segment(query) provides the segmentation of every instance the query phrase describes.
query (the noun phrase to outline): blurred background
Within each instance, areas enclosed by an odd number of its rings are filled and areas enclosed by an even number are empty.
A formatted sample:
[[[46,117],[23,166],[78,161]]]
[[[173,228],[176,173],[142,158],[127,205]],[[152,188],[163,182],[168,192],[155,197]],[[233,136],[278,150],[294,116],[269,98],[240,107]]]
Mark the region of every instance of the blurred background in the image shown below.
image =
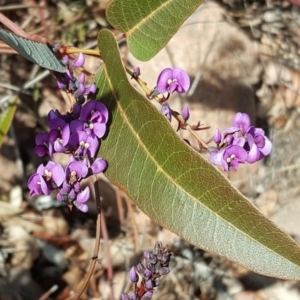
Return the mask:
[[[180,111],[185,103],[189,104],[192,124],[198,121],[212,128],[199,132],[204,140],[212,136],[216,128],[223,129],[229,126],[235,113],[239,111],[248,113],[256,126],[264,129],[274,145],[270,157],[254,165],[240,165],[238,172],[231,171],[227,176],[238,189],[263,213],[293,237],[296,241],[300,242],[300,153],[299,149],[300,137],[300,0],[232,0],[216,1],[206,0],[184,24],[164,49],[148,62],[139,62],[129,53],[125,42],[119,43],[124,62],[131,68],[139,66],[141,70],[141,78],[152,88],[160,71],[167,67],[179,67],[186,70],[191,78],[192,85],[188,93],[180,96],[173,95],[169,102],[174,110]],[[86,215],[55,201],[55,196],[33,198],[28,195],[27,180],[39,164],[47,162],[47,158],[39,158],[33,152],[36,134],[46,131],[46,117],[51,108],[66,112],[68,107],[57,88],[56,81],[51,74],[18,55],[9,53],[9,49],[4,43],[0,43],[0,110],[4,114],[7,96],[18,94],[19,98],[13,123],[0,150],[0,300],[39,299],[65,300],[76,293],[86,274],[94,246],[96,226],[96,211],[94,199],[89,200],[89,211]],[[122,291],[128,293],[132,288],[127,275],[131,266],[137,262],[144,250],[152,250],[156,241],[160,241],[172,251],[171,273],[163,279],[152,299],[251,300],[300,300],[300,283],[269,278],[255,274],[225,259],[195,248],[168,231],[155,224],[145,215],[122,193],[101,176],[100,180],[103,217],[107,228],[108,238],[101,240],[101,248],[96,269],[86,291],[81,299],[119,299]],[[37,34],[52,42],[86,48],[96,48],[98,31],[102,28],[112,29],[106,21],[105,14],[109,1],[103,0],[59,1],[34,0],[8,1],[0,0],[0,11],[30,35]],[[97,58],[86,57],[85,69],[95,74],[101,63]],[[57,155],[56,159],[63,163],[67,163],[66,157]],[[58,287],[50,296],[45,293],[53,286]],[[197,144],[183,131],[182,137],[190,139],[192,146]],[[108,270],[113,270],[113,278],[108,277]],[[28,89],[25,83],[35,81]]]

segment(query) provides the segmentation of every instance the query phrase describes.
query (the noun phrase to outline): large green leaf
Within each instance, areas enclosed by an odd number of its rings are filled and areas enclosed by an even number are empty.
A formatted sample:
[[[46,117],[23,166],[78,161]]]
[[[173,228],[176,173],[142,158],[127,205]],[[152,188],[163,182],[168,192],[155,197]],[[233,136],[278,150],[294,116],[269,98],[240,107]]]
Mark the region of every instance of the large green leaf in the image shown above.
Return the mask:
[[[201,248],[227,257],[256,272],[266,275],[283,278],[300,279],[300,248],[292,239],[267,219],[235,189],[225,177],[218,170],[182,141],[173,130],[165,117],[145,98],[132,87],[128,79],[121,61],[115,39],[109,31],[104,30],[99,33],[99,47],[105,64],[102,70],[96,75],[96,83],[99,88],[97,99],[104,102],[111,112],[109,130],[108,135],[101,144],[100,155],[107,159],[109,164],[106,175],[112,182],[126,192],[131,199],[154,221],[169,229],[193,244]]]
[[[0,112],[0,148],[1,148],[3,141],[4,137],[7,133],[10,127],[15,113],[17,97],[12,97],[8,102],[8,106],[4,111]]]
[[[158,51],[162,49],[176,32],[182,24],[195,10],[204,0],[113,0],[107,10],[107,19],[112,26],[126,34],[128,46],[132,54],[138,59],[143,61],[151,59]]]

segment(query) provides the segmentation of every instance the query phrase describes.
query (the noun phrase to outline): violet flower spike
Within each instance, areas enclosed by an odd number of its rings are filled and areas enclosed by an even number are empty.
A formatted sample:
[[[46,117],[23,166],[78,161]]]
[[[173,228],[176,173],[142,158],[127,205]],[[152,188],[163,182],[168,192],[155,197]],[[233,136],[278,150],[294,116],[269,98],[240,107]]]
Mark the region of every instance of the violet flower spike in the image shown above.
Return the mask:
[[[171,256],[171,253],[169,252],[167,247],[162,247],[161,243],[156,243],[153,252],[145,251],[140,263],[137,264],[136,267],[132,267],[129,273],[129,279],[135,284],[134,293],[127,294],[122,294],[121,299],[127,300],[134,299],[151,299],[153,295],[154,290],[159,284],[158,278],[169,273],[169,264]]]
[[[159,93],[163,93],[168,92],[171,94],[176,91],[179,93],[183,93],[187,91],[189,89],[190,85],[190,80],[188,74],[183,70],[179,68],[173,69],[169,68],[165,68],[159,75],[157,80],[156,89]]]

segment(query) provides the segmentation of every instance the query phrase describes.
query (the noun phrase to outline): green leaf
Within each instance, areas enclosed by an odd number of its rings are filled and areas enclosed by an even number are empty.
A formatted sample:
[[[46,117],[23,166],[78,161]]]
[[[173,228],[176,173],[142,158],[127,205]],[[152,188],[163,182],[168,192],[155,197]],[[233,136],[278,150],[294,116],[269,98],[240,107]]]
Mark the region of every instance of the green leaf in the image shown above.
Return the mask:
[[[129,49],[136,58],[143,61],[149,60],[160,51],[177,31],[182,24],[196,9],[204,0],[113,0],[109,6],[106,13],[107,19],[112,26],[126,34]]]
[[[17,97],[12,97],[8,102],[8,106],[5,110],[0,113],[0,148],[1,148],[3,141],[4,137],[7,133],[10,127],[15,113]]]
[[[111,113],[108,136],[102,142],[100,152],[101,156],[107,159],[109,164],[106,173],[111,182],[126,192],[131,199],[155,222],[169,229],[185,239],[192,244],[208,251],[222,255],[256,272],[270,276],[291,279],[300,279],[300,248],[291,238],[265,217],[238,191],[231,184],[218,170],[182,141],[173,130],[165,117],[144,97],[131,86],[124,69],[114,37],[109,31],[104,30],[99,33],[99,47],[105,64],[96,77],[96,83],[99,88],[98,100],[105,102]]]

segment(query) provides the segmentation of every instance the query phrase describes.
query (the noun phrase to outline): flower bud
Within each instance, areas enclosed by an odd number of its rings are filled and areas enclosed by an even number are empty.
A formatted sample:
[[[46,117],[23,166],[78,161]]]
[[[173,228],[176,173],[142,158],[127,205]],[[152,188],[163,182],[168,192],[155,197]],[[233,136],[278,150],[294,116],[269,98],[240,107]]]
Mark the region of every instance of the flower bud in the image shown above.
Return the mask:
[[[185,121],[186,121],[188,120],[190,116],[189,109],[187,105],[184,105],[182,112],[182,116]]]
[[[83,66],[85,62],[85,58],[83,54],[83,53],[80,52],[76,59],[73,62],[73,66],[74,68],[78,68]]]
[[[137,273],[134,267],[132,267],[129,272],[129,279],[130,279],[132,283],[134,283],[138,282],[139,278]]]
[[[154,282],[151,280],[147,280],[145,283],[145,287],[150,290],[151,288],[152,290],[154,286]]]
[[[153,292],[152,291],[148,291],[142,296],[141,300],[148,300],[152,298],[153,294]]]
[[[216,129],[213,139],[216,144],[219,144],[221,141],[221,133],[219,129]]]
[[[138,78],[141,74],[140,69],[141,68],[137,67],[133,70],[132,78]]]

